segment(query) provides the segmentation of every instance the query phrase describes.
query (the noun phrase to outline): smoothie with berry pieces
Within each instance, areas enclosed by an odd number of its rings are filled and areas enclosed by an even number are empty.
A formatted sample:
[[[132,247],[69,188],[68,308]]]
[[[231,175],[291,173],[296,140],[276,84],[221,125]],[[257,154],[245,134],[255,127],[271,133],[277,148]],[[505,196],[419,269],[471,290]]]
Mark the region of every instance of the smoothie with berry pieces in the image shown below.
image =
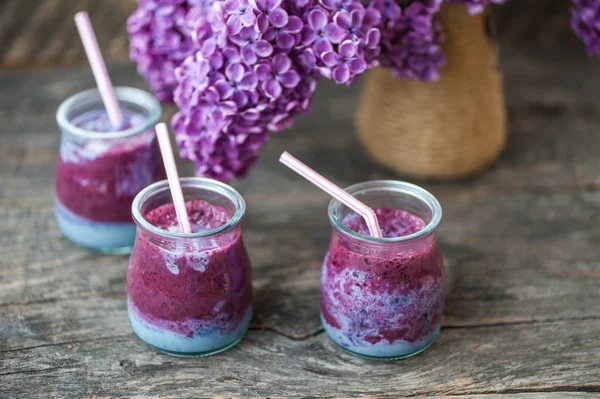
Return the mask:
[[[117,250],[122,248],[130,250],[135,238],[135,225],[131,217],[131,205],[136,194],[149,184],[163,179],[165,175],[153,130],[115,138],[105,138],[98,134],[115,134],[106,110],[91,110],[76,117],[70,121],[76,134],[63,133],[59,157],[57,162],[55,188],[57,220],[62,231],[71,240],[84,247],[106,251]],[[140,113],[123,110],[124,123],[118,132],[125,132],[142,128],[147,122],[147,117]],[[78,131],[93,133],[93,137],[80,138],[76,135]]]
[[[381,358],[400,358],[418,353],[431,345],[439,333],[444,309],[444,268],[434,235],[400,243],[383,243],[367,247],[358,246],[335,233],[323,265],[321,296],[321,314],[324,327],[329,336],[342,347],[360,355]],[[427,223],[419,217],[403,210],[380,208],[375,210],[384,238],[408,237],[424,229]],[[370,233],[363,218],[355,213],[349,213],[341,222],[350,230],[367,237]]]
[[[201,200],[185,202],[193,234],[183,235],[191,237],[199,233],[205,233],[202,239],[179,240],[168,247],[151,232],[138,231],[136,243],[130,259],[127,281],[129,318],[135,333],[148,345],[166,353],[182,356],[199,356],[213,353],[229,348],[240,340],[247,330],[252,314],[252,293],[250,261],[244,246],[239,228],[224,235],[211,233],[221,228],[230,221],[232,215],[223,208]],[[181,233],[173,204],[167,204],[146,212],[145,221],[165,232]]]

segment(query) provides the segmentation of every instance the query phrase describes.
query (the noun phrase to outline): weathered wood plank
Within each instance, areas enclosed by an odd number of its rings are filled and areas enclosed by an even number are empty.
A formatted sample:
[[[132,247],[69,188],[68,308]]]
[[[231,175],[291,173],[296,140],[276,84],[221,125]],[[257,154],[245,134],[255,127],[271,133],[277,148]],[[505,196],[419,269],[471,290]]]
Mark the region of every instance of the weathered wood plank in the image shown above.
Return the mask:
[[[74,14],[85,9],[89,13],[105,58],[109,60],[128,60],[128,40],[126,30],[126,18],[137,7],[136,0],[71,0],[67,1],[57,0],[3,0],[1,4],[0,17],[0,59],[4,66],[14,67],[21,66],[63,65],[86,64],[85,54],[81,45],[73,19]]]
[[[175,360],[146,350],[131,334],[126,317],[125,288],[126,257],[102,257],[78,248],[62,238],[53,217],[52,186],[59,136],[53,117],[57,106],[68,95],[94,85],[87,68],[30,73],[1,72],[0,117],[0,243],[3,249],[0,267],[0,397],[146,397],[205,397],[216,396],[253,397],[362,397],[433,396],[542,398],[593,397],[599,393],[600,354],[597,347],[600,318],[600,265],[598,257],[600,212],[599,145],[600,106],[595,99],[600,86],[597,61],[508,51],[504,58],[511,131],[508,150],[487,175],[455,183],[419,182],[441,199],[445,214],[439,239],[455,285],[448,298],[442,336],[432,349],[415,359],[391,363],[366,362],[339,351],[321,332],[318,316],[320,264],[331,233],[326,214],[327,196],[278,164],[277,157],[286,148],[340,184],[396,176],[370,162],[352,134],[357,89],[324,84],[318,92],[312,116],[301,118],[292,130],[275,136],[265,149],[260,163],[247,180],[234,183],[249,203],[244,237],[255,267],[256,315],[252,331],[239,347],[217,357],[199,360]],[[116,65],[110,69],[117,84],[144,85],[131,65]]]
[[[341,351],[322,333],[310,340],[292,341],[275,333],[251,331],[242,343],[224,355],[201,359],[176,359],[149,351],[130,334],[94,340],[83,339],[73,342],[62,342],[15,352],[0,352],[5,371],[0,373],[0,396],[9,398],[61,396],[68,392],[70,397],[98,396],[107,397],[256,397],[393,398],[403,396],[413,396],[512,394],[549,391],[559,393],[554,397],[565,397],[563,393],[577,391],[597,394],[600,389],[600,349],[597,345],[600,335],[600,319],[581,322],[567,336],[563,333],[573,325],[560,323],[444,330],[432,349],[416,357],[400,362],[367,361]]]
[[[597,135],[589,135],[599,122],[595,119],[597,104],[592,101],[600,85],[592,76],[597,63],[574,61],[565,67],[579,72],[572,81],[559,80],[563,67],[551,56],[538,61],[512,53],[505,57],[509,105],[520,117],[512,117],[510,147],[493,171],[480,178],[454,184],[425,184],[441,201],[447,214],[440,231],[442,248],[459,288],[448,299],[447,320],[449,326],[597,317],[600,310],[592,304],[599,299],[598,266],[594,251],[598,238],[599,200],[593,185],[598,178]],[[395,177],[370,163],[353,138],[352,109],[357,90],[328,85],[318,94],[313,115],[300,119],[295,129],[276,136],[267,147],[260,164],[247,181],[235,183],[249,203],[246,240],[256,267],[257,323],[293,337],[303,337],[318,331],[318,279],[320,263],[327,246],[330,230],[325,214],[327,196],[277,164],[277,155],[285,149],[293,149],[294,153],[343,185],[366,179]],[[67,299],[75,295],[123,294],[126,259],[96,257],[62,240],[52,216],[53,163],[56,156],[59,136],[54,124],[54,111],[62,97],[93,84],[91,76],[85,69],[46,73],[37,77],[11,72],[0,78],[1,83],[10,82],[22,95],[17,102],[9,96],[0,99],[5,115],[0,141],[3,184],[0,199],[7,234],[2,238],[6,248],[15,248],[15,253],[3,261],[12,279],[7,280],[3,303]],[[555,99],[566,102],[559,115],[538,114],[539,102]],[[130,66],[112,68],[117,81],[142,84]],[[565,125],[577,120],[568,140],[563,140]],[[101,261],[100,276],[86,273]],[[36,280],[23,280],[25,273],[41,273]],[[278,231],[279,243],[272,245],[272,231]],[[26,252],[19,249],[23,243],[38,251]],[[567,297],[577,310],[561,305]],[[118,282],[107,291],[104,281]],[[45,231],[44,235],[28,235],[32,231]],[[559,88],[543,84],[551,79]],[[494,240],[496,236],[502,237],[503,247]],[[70,280],[62,279],[62,274],[72,276]],[[30,117],[27,110],[33,110],[35,118]]]
[[[445,326],[464,326],[600,318],[600,267],[597,248],[600,241],[600,196],[598,192],[580,194],[564,193],[541,196],[526,194],[500,195],[492,192],[467,198],[464,192],[443,194],[448,219],[441,229],[441,244],[454,286],[448,298]],[[0,211],[0,217],[10,224],[3,226],[12,233],[3,239],[10,256],[4,259],[0,287],[3,293],[0,312],[5,327],[9,328],[20,321],[10,318],[20,306],[31,307],[39,302],[41,307],[31,318],[43,318],[46,302],[78,302],[81,307],[65,315],[52,313],[52,320],[61,325],[73,324],[72,318],[86,320],[90,311],[104,303],[108,307],[98,310],[112,313],[117,305],[109,306],[104,298],[118,298],[124,311],[126,257],[102,257],[78,248],[62,238],[55,224],[51,206],[47,207],[34,218],[24,218],[35,211]],[[321,212],[326,201],[310,203],[277,199],[266,204],[265,196],[248,196],[249,215],[245,227],[246,242],[255,266],[256,325],[275,330],[294,338],[307,337],[321,330],[318,313],[320,263],[326,248],[330,228]],[[54,334],[47,329],[35,330],[39,335],[21,334],[17,327],[2,340],[12,348],[48,342]],[[68,340],[82,334],[91,337],[102,336],[115,320],[108,318],[96,323],[92,322],[79,330],[69,330]],[[269,212],[285,214],[285,219],[268,217]],[[273,231],[278,231],[278,244],[273,246]],[[45,232],[38,235],[26,234],[32,230]],[[23,247],[36,250],[23,251]]]

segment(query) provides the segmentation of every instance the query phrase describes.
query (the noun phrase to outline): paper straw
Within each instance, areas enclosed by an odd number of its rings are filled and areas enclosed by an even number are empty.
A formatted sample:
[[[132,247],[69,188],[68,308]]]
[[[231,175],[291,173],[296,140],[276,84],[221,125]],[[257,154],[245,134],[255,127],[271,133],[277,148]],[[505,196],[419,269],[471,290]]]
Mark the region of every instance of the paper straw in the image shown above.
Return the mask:
[[[191,229],[183,195],[179,177],[174,158],[172,147],[170,142],[168,129],[165,123],[160,123],[155,126],[156,132],[165,168],[174,205],[179,225],[181,229],[184,233],[191,233]]]
[[[378,238],[382,237],[377,217],[374,211],[366,205],[306,165],[291,155],[287,152],[283,152],[280,158],[280,162],[284,164],[338,200],[363,217],[369,229],[371,236]]]
[[[87,12],[80,12],[75,15],[75,21],[86,53],[102,99],[113,127],[118,130],[123,126],[123,116],[118,104],[110,78],[108,74],[104,60],[100,51],[96,36]]]

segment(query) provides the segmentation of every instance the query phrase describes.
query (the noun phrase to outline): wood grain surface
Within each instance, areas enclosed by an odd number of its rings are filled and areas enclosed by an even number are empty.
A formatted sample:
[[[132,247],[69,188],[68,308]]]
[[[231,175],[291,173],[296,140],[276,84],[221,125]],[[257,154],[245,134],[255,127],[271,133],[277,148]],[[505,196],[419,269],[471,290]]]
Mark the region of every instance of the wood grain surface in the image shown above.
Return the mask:
[[[564,51],[504,49],[502,56],[510,125],[508,148],[496,165],[484,176],[452,183],[418,182],[438,197],[444,209],[444,219],[439,231],[441,247],[451,280],[442,334],[432,348],[417,357],[397,362],[375,362],[354,357],[337,348],[322,331],[319,321],[319,273],[331,230],[326,217],[327,196],[276,162],[280,153],[286,149],[342,186],[365,180],[399,177],[371,163],[354,138],[353,116],[360,85],[350,88],[324,83],[319,87],[311,116],[300,118],[293,129],[273,136],[263,152],[260,163],[247,180],[234,183],[248,202],[248,214],[244,227],[245,240],[254,265],[255,317],[250,332],[238,346],[220,355],[202,359],[177,359],[149,351],[134,336],[127,321],[125,283],[127,257],[101,256],[79,248],[62,237],[53,216],[52,187],[59,140],[54,114],[59,103],[69,95],[94,85],[87,67],[0,72],[0,247],[0,398],[146,398],[245,397],[298,398],[530,398],[600,398],[600,125],[600,78],[598,61]],[[144,87],[132,64],[112,64],[109,70],[116,84]],[[182,165],[182,175],[191,173],[191,165]]]

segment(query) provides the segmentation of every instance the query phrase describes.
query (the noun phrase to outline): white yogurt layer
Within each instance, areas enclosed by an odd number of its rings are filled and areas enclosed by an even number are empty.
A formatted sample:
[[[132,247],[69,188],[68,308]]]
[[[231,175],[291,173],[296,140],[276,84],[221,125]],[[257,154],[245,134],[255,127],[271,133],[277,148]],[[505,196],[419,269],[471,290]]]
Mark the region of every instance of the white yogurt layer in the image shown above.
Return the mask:
[[[189,337],[149,324],[137,315],[130,304],[128,307],[129,320],[136,335],[143,341],[157,348],[174,354],[191,355],[207,355],[225,348],[237,342],[245,335],[252,317],[252,307],[250,307],[237,329],[230,333],[226,334],[219,333],[218,331],[212,331]]]
[[[322,324],[327,335],[336,343],[342,347],[350,351],[364,356],[382,358],[397,358],[408,357],[419,353],[431,345],[435,340],[439,334],[440,328],[436,330],[425,339],[416,343],[411,343],[401,340],[391,343],[387,340],[383,340],[373,344],[366,342],[359,344],[351,342],[347,336],[342,333],[342,331],[328,324],[321,315]]]
[[[55,212],[59,227],[65,236],[76,244],[87,248],[104,252],[123,252],[130,251],[135,241],[136,226],[133,222],[129,223],[118,223],[96,222],[83,218],[70,211],[56,199]]]

